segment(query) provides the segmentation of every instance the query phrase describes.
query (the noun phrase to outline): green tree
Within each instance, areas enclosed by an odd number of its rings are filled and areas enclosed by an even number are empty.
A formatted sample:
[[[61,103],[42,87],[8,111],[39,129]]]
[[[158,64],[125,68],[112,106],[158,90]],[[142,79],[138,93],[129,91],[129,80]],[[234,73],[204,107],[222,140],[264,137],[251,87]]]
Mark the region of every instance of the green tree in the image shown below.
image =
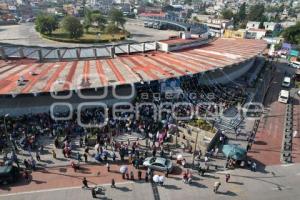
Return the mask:
[[[88,33],[88,31],[92,24],[92,18],[91,20],[92,16],[92,11],[90,9],[86,8],[85,7],[84,14],[84,19],[83,26],[85,30],[86,33]]]
[[[118,28],[119,27],[114,24],[115,23],[110,23],[106,26],[105,31],[106,33],[111,34],[116,34],[120,32],[120,29]]]
[[[62,28],[67,32],[69,33],[69,37],[72,38],[76,38],[74,39],[80,38],[83,34],[83,27],[79,20],[79,19],[75,18],[77,17],[72,16],[68,16],[64,17],[61,23]]]
[[[105,25],[107,22],[106,18],[100,13],[93,13],[91,16],[91,20],[92,22],[97,24],[97,27],[101,30],[103,30],[105,26]]]
[[[262,22],[266,20],[266,17],[264,15],[265,9],[263,4],[257,4],[255,5],[254,5],[250,7],[249,12],[247,17],[249,21],[257,21]]]
[[[229,20],[233,18],[234,16],[233,12],[229,9],[223,9],[221,13],[221,14],[224,19],[228,19]]]
[[[244,21],[246,18],[246,3],[244,2],[239,9],[238,14],[237,12],[238,17],[237,15],[238,22]]]
[[[118,27],[121,26],[122,28],[123,30],[124,28],[124,26],[126,22],[126,20],[123,15],[123,14],[120,10],[113,8],[112,8],[109,13],[109,20],[113,23],[115,23]]]
[[[299,46],[300,42],[300,23],[299,21],[296,25],[289,27],[283,32],[283,36],[285,40],[286,41],[293,44],[298,44]]]
[[[42,14],[38,15],[35,21],[35,29],[42,34],[49,34],[51,35],[53,31],[57,29],[58,27],[58,23],[56,19],[53,15],[49,15]]]

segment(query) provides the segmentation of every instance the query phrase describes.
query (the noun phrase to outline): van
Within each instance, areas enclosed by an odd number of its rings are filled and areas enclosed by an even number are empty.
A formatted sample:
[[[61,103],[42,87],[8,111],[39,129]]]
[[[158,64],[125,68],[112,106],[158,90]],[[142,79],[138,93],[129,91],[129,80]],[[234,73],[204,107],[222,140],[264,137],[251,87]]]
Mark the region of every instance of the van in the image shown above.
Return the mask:
[[[278,101],[282,103],[288,103],[289,95],[289,91],[285,90],[281,90],[279,96]]]
[[[291,78],[289,77],[284,77],[283,81],[281,85],[284,87],[290,87],[291,82]]]

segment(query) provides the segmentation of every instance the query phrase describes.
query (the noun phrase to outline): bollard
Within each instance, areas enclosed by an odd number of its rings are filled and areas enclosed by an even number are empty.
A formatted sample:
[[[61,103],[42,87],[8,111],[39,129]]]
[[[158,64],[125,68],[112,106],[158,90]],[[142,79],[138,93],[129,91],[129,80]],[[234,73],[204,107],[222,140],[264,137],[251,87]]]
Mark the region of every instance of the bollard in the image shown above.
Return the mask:
[[[110,52],[111,56],[111,58],[114,58],[115,56],[115,46],[111,46]]]

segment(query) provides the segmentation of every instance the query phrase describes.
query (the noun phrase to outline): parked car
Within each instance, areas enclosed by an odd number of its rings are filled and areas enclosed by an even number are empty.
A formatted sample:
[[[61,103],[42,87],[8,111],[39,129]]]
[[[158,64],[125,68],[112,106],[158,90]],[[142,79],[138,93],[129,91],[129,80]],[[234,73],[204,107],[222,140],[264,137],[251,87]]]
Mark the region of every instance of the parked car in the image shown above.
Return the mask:
[[[143,163],[143,165],[151,169],[158,171],[168,171],[170,173],[172,171],[173,167],[172,161],[169,159],[164,158],[160,157],[147,157]]]

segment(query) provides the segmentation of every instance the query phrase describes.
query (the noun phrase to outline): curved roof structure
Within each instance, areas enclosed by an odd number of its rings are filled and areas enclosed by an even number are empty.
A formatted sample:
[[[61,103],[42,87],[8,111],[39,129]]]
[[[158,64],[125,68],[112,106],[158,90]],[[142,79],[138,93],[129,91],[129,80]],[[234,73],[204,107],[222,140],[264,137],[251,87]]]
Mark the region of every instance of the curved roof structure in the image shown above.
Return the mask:
[[[199,73],[240,63],[261,53],[266,47],[266,42],[261,40],[227,39],[221,38],[203,46],[167,53],[156,51],[145,53],[138,53],[130,55],[119,55],[114,58],[109,58],[72,61],[50,62],[41,63],[33,59],[10,60],[8,61],[0,60],[0,95],[17,94],[40,93],[54,91],[60,91],[93,88],[98,88],[118,84],[123,84],[164,79]],[[20,77],[23,81],[23,84],[19,84]]]

